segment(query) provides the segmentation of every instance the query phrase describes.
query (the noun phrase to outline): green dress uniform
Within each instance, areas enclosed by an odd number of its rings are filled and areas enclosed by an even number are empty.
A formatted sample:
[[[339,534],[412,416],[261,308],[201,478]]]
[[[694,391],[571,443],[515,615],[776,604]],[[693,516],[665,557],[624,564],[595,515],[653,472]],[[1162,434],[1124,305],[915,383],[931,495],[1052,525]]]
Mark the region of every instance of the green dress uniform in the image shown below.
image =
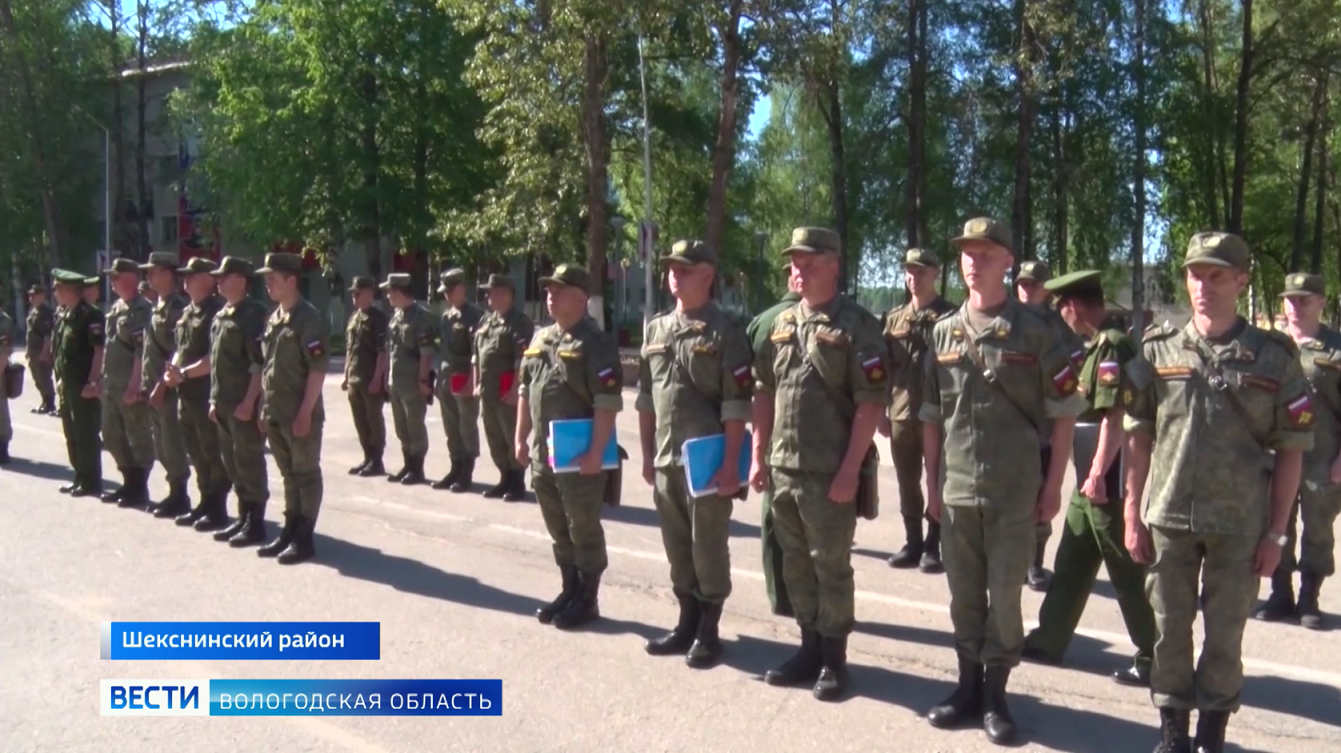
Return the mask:
[[[922,451],[922,425],[917,415],[922,399],[922,382],[931,331],[935,321],[955,310],[956,306],[938,297],[923,308],[918,308],[912,300],[889,311],[884,318],[884,331],[890,354],[893,389],[889,413],[891,454],[898,484],[901,513],[905,529],[906,545],[887,560],[890,566],[898,568],[918,567],[924,573],[939,573],[943,570],[940,553],[940,523],[928,521],[925,538],[923,532],[925,505],[922,489],[923,456]],[[905,266],[940,266],[939,260],[927,249],[909,249],[904,258]]]
[[[102,371],[102,413],[103,443],[123,476],[123,485],[117,490],[103,495],[102,500],[126,507],[144,506],[148,501],[147,479],[156,457],[154,438],[155,413],[141,394],[141,383],[130,384],[135,365],[142,360],[144,347],[152,324],[153,305],[137,292],[134,298],[117,300],[106,315],[107,338]],[[139,266],[129,259],[118,258],[108,273],[139,272]],[[128,387],[136,393],[136,400],[129,405],[123,400]]]
[[[675,310],[650,320],[644,333],[636,410],[655,416],[654,498],[670,569],[671,585],[680,607],[677,625],[665,636],[647,641],[646,650],[653,655],[685,654],[688,665],[699,668],[715,665],[721,654],[718,628],[724,602],[731,592],[729,531],[734,497],[712,493],[691,497],[681,448],[688,440],[724,434],[727,421],[749,422],[752,396],[751,351],[743,326],[712,301],[692,311]],[[716,255],[705,243],[680,241],[662,264],[715,264]]]
[[[782,562],[783,558],[781,544],[778,538],[772,509],[773,493],[771,486],[761,494],[761,542],[764,578],[772,612],[776,615],[794,617],[794,612],[787,594]],[[778,303],[754,318],[747,327],[746,333],[752,349],[752,353],[756,354],[765,346],[775,320],[784,311],[794,307],[801,299],[799,293],[787,292]]]
[[[83,391],[93,377],[92,370],[97,350],[105,347],[106,335],[104,314],[86,301],[82,300],[73,307],[66,309],[57,316],[54,331],[54,368],[60,412],[69,458],[74,474],[73,483],[61,488],[62,492],[77,496],[99,496],[102,490],[102,464],[99,438],[102,414],[98,397],[84,397]],[[77,273],[56,268],[51,275],[57,283],[81,285],[85,279]]]
[[[344,377],[351,412],[364,456],[363,463],[349,470],[349,474],[365,477],[384,475],[383,457],[386,441],[385,423],[383,409],[387,399],[386,374],[381,375],[379,389],[372,391],[378,361],[387,351],[389,320],[387,314],[375,305],[370,305],[365,309],[356,310],[350,315],[345,332],[346,354]],[[377,288],[373,278],[360,276],[351,287],[350,292]]]
[[[480,401],[471,388],[471,360],[475,333],[484,313],[473,304],[466,302],[459,307],[447,306],[439,321],[439,353],[441,360],[438,373],[437,394],[451,462],[451,469],[445,477],[433,484],[434,488],[462,492],[472,487],[474,466],[480,453],[478,424],[480,412]],[[440,291],[445,293],[456,285],[465,283],[465,272],[459,269],[452,269],[442,274]]]
[[[0,464],[7,464],[10,459],[8,450],[13,431],[9,408],[9,396],[5,394],[6,376],[9,367],[15,333],[14,321],[7,312],[0,308]]]
[[[432,313],[419,303],[415,302],[394,312],[389,322],[390,396],[395,432],[401,444],[404,463],[402,470],[390,476],[389,481],[397,483],[416,484],[425,482],[424,465],[429,443],[426,426],[427,397],[420,392],[420,363],[423,358],[434,359],[436,351],[436,327]],[[396,287],[408,291],[411,282],[410,274],[390,274],[382,288]]]
[[[222,453],[222,432],[209,417],[213,363],[210,372],[188,377],[177,387],[179,414],[185,449],[195,471],[199,501],[194,509],[176,518],[182,526],[193,525],[214,510],[216,519],[224,514],[227,496],[231,489],[230,477]],[[199,301],[190,301],[177,322],[173,362],[180,370],[211,356],[211,333],[215,316],[226,304],[218,294],[212,294]],[[181,272],[185,274],[207,274],[218,267],[213,261],[198,257],[190,260]]]
[[[493,462],[500,472],[500,482],[483,493],[486,498],[505,498],[509,501],[518,501],[525,498],[524,470],[511,452],[517,417],[517,406],[507,404],[501,399],[514,385],[523,351],[532,340],[535,325],[524,313],[514,307],[505,313],[490,312],[484,315],[477,328],[474,341],[474,356],[478,369],[484,431]],[[510,277],[495,274],[482,287],[515,287]]]
[[[156,454],[165,471],[170,491],[168,496],[160,504],[169,509],[173,516],[189,511],[190,502],[187,487],[191,471],[180,417],[178,390],[167,387],[162,407],[154,408],[155,416],[154,438]],[[142,391],[146,400],[161,382],[176,349],[176,327],[189,301],[185,295],[175,291],[162,297],[154,304],[150,330],[143,349],[141,376]],[[155,266],[167,266],[176,273],[179,262],[176,254],[156,252],[150,255],[149,263],[140,267],[146,270]]]
[[[1268,530],[1270,511],[1269,451],[1311,450],[1317,411],[1299,363],[1299,351],[1286,334],[1255,328],[1241,318],[1235,327],[1217,338],[1204,338],[1190,321],[1182,330],[1166,326],[1152,327],[1144,334],[1143,359],[1134,360],[1127,372],[1123,396],[1126,431],[1153,437],[1149,493],[1141,513],[1153,546],[1153,561],[1148,570],[1146,592],[1154,611],[1157,631],[1151,680],[1151,697],[1168,726],[1188,727],[1188,711],[1199,709],[1197,739],[1209,749],[1220,749],[1229,715],[1239,708],[1242,683],[1242,638],[1260,582],[1253,570],[1255,553]],[[1235,235],[1202,232],[1192,238],[1184,263],[1229,265],[1246,273],[1250,265],[1247,245]],[[1200,659],[1194,659],[1193,623],[1198,613],[1198,576],[1203,588],[1204,638]],[[1235,398],[1242,410],[1230,407]]]
[[[42,398],[42,403],[34,412],[38,413],[57,414],[52,360],[42,360],[42,354],[53,336],[54,318],[54,309],[44,301],[41,305],[32,307],[28,313],[26,323],[27,330],[25,352],[29,371],[35,387]],[[29,293],[44,292],[42,288],[34,286]]]
[[[1122,464],[1114,459],[1104,478],[1106,503],[1097,505],[1081,494],[1080,487],[1089,474],[1103,419],[1113,410],[1121,411],[1120,390],[1124,372],[1137,354],[1136,344],[1118,328],[1102,329],[1084,345],[1086,357],[1080,373],[1079,392],[1088,405],[1077,421],[1073,459],[1077,485],[1067,509],[1054,568],[1055,573],[1039,612],[1039,626],[1026,637],[1024,656],[1059,665],[1079,624],[1101,564],[1107,569],[1130,638],[1137,649],[1132,667],[1113,674],[1115,681],[1139,686],[1147,683],[1155,637],[1154,617],[1144,592],[1145,568],[1132,560],[1125,546],[1125,522],[1122,492]],[[1100,288],[1100,273],[1082,270],[1047,282],[1048,289],[1059,295],[1086,287]]]
[[[593,418],[596,410],[620,411],[623,407],[621,366],[616,342],[587,316],[566,332],[556,324],[541,328],[524,350],[518,385],[519,396],[527,400],[532,424],[530,456],[535,494],[544,522],[553,542],[553,553],[562,577],[562,591],[556,599],[536,612],[540,622],[564,628],[576,627],[598,617],[598,595],[601,576],[609,565],[600,513],[607,494],[612,475],[607,470],[593,475],[554,472],[550,466],[547,438],[550,421]],[[561,265],[551,277],[540,279],[541,284],[552,282],[585,288],[589,281],[586,271],[573,265]]]

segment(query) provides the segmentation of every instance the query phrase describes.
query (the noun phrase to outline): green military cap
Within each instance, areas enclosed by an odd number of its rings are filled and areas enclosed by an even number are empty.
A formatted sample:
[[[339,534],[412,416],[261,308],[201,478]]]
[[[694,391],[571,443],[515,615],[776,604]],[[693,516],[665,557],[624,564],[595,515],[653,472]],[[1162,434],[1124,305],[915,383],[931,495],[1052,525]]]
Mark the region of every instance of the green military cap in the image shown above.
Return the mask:
[[[825,228],[807,227],[793,229],[790,245],[780,253],[789,256],[794,253],[812,254],[827,253],[840,253],[840,237],[836,232]]]
[[[1065,296],[1097,291],[1102,295],[1102,275],[1100,271],[1094,270],[1083,270],[1070,273],[1051,279],[1044,283],[1044,289],[1058,296]]]
[[[266,254],[263,267],[256,270],[255,275],[264,275],[274,272],[283,272],[296,275],[301,273],[302,265],[302,257],[296,254],[279,252]]]
[[[180,267],[180,261],[178,255],[170,252],[152,252],[149,257],[147,263],[139,265],[139,269],[147,271],[156,267],[163,267],[171,269],[175,271]]]
[[[543,285],[554,284],[578,288],[585,292],[589,292],[590,284],[590,277],[587,270],[579,265],[571,264],[560,264],[551,275],[538,278],[538,282]]]
[[[466,275],[465,270],[460,268],[453,268],[440,273],[440,279],[439,292],[445,293],[455,286],[464,282]]]
[[[59,268],[53,268],[51,275],[54,282],[58,284],[76,285],[81,286],[89,284],[89,279],[80,273]],[[96,278],[92,278],[92,284],[96,284],[100,281]]]
[[[101,279],[97,276],[93,277],[84,278],[83,282],[85,286],[93,287],[101,285]]]
[[[202,273],[211,273],[218,268],[218,264],[210,259],[202,257],[194,257],[188,260],[186,264],[178,269],[179,273],[186,275]]]
[[[707,243],[697,240],[680,240],[673,245],[671,253],[660,258],[659,263],[664,264],[684,264],[691,265],[701,263],[715,265],[716,255]]]
[[[1245,272],[1251,271],[1248,245],[1237,235],[1219,232],[1204,232],[1195,234],[1189,242],[1183,265],[1185,267],[1201,264],[1235,268]]]
[[[407,290],[412,287],[413,279],[411,274],[407,273],[390,273],[384,282],[379,286],[383,289],[394,289]]]
[[[119,257],[114,260],[108,269],[103,270],[103,274],[114,274],[134,272],[139,273],[141,269],[140,265],[132,259],[125,257]]]
[[[364,275],[359,275],[354,278],[352,283],[348,289],[351,292],[357,292],[365,290],[375,290],[378,286],[374,278]]]
[[[957,246],[968,241],[986,241],[1002,247],[1013,253],[1013,237],[1010,229],[1004,222],[988,217],[977,217],[966,222],[961,235],[951,239],[950,244]]]
[[[511,277],[503,274],[490,274],[486,282],[480,285],[480,289],[505,288],[511,290],[515,290],[515,283]]]
[[[222,277],[230,275],[239,275],[247,277],[251,277],[255,274],[254,267],[250,261],[237,257],[229,256],[224,258],[218,268],[209,273],[216,277]]]
[[[1052,278],[1052,273],[1050,267],[1044,262],[1036,260],[1029,260],[1021,263],[1020,270],[1016,280],[1030,280],[1040,283],[1048,283]]]
[[[919,266],[940,268],[941,264],[938,258],[934,252],[926,249],[916,248],[910,248],[905,252],[904,259],[904,263],[905,267]]]
[[[1320,275],[1304,273],[1292,273],[1286,277],[1284,291],[1280,297],[1316,295],[1325,296],[1326,292],[1324,280]]]

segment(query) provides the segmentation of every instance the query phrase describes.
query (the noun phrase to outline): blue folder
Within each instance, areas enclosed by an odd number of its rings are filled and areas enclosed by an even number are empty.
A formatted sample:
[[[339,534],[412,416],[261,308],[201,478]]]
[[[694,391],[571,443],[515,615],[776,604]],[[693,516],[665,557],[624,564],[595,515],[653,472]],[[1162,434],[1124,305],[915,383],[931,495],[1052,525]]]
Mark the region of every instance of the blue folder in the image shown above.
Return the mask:
[[[593,419],[552,420],[549,425],[547,444],[549,455],[549,462],[555,473],[573,473],[580,471],[578,459],[590,449],[592,439]],[[617,468],[619,464],[618,445],[613,430],[605,450],[602,465],[603,469],[612,470]]]
[[[721,468],[725,456],[726,440],[725,433],[710,436],[688,440],[682,445],[681,456],[686,472],[689,494],[695,498],[717,493],[717,487],[710,482]],[[743,434],[739,465],[740,481],[748,484],[752,463],[752,433],[747,429]]]

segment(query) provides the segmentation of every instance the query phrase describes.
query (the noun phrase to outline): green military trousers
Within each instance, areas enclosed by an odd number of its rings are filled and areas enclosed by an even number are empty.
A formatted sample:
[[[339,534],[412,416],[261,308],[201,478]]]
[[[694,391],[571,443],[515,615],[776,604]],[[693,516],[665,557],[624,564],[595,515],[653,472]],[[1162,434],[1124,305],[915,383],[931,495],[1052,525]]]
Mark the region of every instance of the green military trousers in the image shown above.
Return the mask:
[[[1146,578],[1146,593],[1154,612],[1157,635],[1151,679],[1151,696],[1155,707],[1207,711],[1237,711],[1243,682],[1242,653],[1243,633],[1257,595],[1259,579],[1252,569],[1260,536],[1200,534],[1151,525],[1154,558]],[[1199,606],[1199,592],[1204,595],[1203,626],[1205,634],[1201,654],[1194,664],[1193,625]]]
[[[854,572],[850,561],[856,525],[856,504],[836,504],[827,497],[833,474],[804,472],[774,467],[771,472],[774,492],[772,508],[783,553],[783,567],[787,591],[799,625],[804,630],[817,631],[822,637],[845,638],[854,628]]]
[[[901,515],[906,520],[921,519],[925,511],[925,502],[922,490],[923,455],[922,426],[921,422],[916,420],[892,422],[890,433],[891,456],[895,467],[900,501]]]
[[[552,539],[555,562],[561,566],[572,566],[587,574],[599,575],[608,567],[608,557],[600,514],[606,486],[611,476],[607,471],[591,475],[575,473],[554,474],[548,466],[532,464],[533,487],[547,529]]]
[[[480,399],[468,394],[464,395],[455,395],[450,392],[449,379],[443,379],[438,398],[450,458],[456,460],[477,459],[480,453],[478,424],[480,413]]]
[[[517,409],[515,405],[509,405],[500,400],[486,400],[482,406],[484,430],[492,461],[500,470],[523,470],[513,454],[513,447],[517,418]]]
[[[787,592],[783,567],[783,554],[777,531],[773,509],[773,494],[771,477],[768,487],[762,495],[761,506],[761,542],[764,578],[771,609],[774,614],[794,614]]]
[[[155,426],[154,439],[157,458],[163,465],[167,480],[171,483],[183,483],[190,478],[190,466],[187,454],[187,447],[179,412],[179,396],[176,389],[168,389],[162,407],[154,409]]]
[[[37,358],[30,358],[28,362],[28,369],[33,381],[35,388],[43,399],[43,402],[54,402],[55,390],[53,379],[53,366],[50,362],[44,363]]]
[[[93,487],[102,485],[102,460],[99,439],[102,412],[99,398],[83,398],[78,388],[65,388],[60,391],[59,411],[64,432],[69,460],[77,481]]]
[[[0,440],[9,441],[13,435],[8,396],[4,392],[4,382],[0,380]]]
[[[702,601],[716,603],[724,602],[731,592],[729,532],[733,500],[716,495],[693,498],[689,494],[684,468],[679,466],[656,469],[653,498],[659,515],[663,542],[670,566],[672,586],[677,596],[686,597],[692,596]]]
[[[353,420],[361,447],[375,458],[382,458],[385,449],[386,437],[383,407],[386,401],[386,390],[376,393],[369,392],[365,384],[349,384],[347,393]]]
[[[204,401],[179,400],[178,409],[184,444],[188,456],[195,470],[197,487],[202,494],[228,494],[231,485],[230,477],[221,452],[221,432],[209,418],[209,404]]]
[[[411,457],[418,457],[427,455],[429,444],[425,422],[427,410],[426,397],[420,394],[416,385],[402,387],[392,386],[390,400],[392,408],[394,430],[405,454]]]
[[[221,455],[239,501],[262,504],[269,500],[268,472],[264,454],[265,437],[261,433],[256,419],[241,422],[233,416],[233,408],[219,405],[216,410],[217,425],[219,431]]]
[[[1310,489],[1301,483],[1298,497],[1292,510],[1287,531],[1290,541],[1283,549],[1277,572],[1290,573],[1295,570],[1321,577],[1329,577],[1335,574],[1335,544],[1334,523],[1341,509],[1341,484],[1330,484],[1318,489]],[[1302,520],[1302,537],[1298,532],[1298,524]],[[1297,540],[1299,548],[1299,557],[1295,555]]]
[[[321,420],[313,420],[306,435],[300,438],[292,433],[292,424],[269,421],[267,428],[267,437],[283,482],[286,515],[300,515],[312,521],[317,520],[323,497],[324,487],[320,464],[323,424]]]
[[[129,405],[125,404],[119,390],[112,394],[104,395],[102,403],[102,421],[103,443],[120,471],[134,469],[150,470],[155,460],[154,428],[156,421],[154,409],[144,400]]]
[[[1021,595],[1027,571],[1034,559],[1037,518],[1034,493],[1023,500],[1012,500],[1004,504],[955,506],[947,505],[942,508],[942,555],[950,592],[950,609],[956,650],[959,655],[987,666],[1015,667],[1019,662],[1024,642]]]

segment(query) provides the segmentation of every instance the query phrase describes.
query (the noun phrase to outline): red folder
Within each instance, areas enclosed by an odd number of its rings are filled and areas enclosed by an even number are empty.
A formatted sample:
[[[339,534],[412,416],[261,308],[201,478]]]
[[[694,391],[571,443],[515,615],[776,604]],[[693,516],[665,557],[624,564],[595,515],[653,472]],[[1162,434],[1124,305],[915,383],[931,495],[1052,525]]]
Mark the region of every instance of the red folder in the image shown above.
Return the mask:
[[[515,380],[515,372],[511,371],[500,373],[499,380],[499,387],[500,395],[507,394],[511,389]]]
[[[458,373],[450,376],[450,390],[452,394],[462,394],[465,392],[470,380],[470,375],[467,373]]]

